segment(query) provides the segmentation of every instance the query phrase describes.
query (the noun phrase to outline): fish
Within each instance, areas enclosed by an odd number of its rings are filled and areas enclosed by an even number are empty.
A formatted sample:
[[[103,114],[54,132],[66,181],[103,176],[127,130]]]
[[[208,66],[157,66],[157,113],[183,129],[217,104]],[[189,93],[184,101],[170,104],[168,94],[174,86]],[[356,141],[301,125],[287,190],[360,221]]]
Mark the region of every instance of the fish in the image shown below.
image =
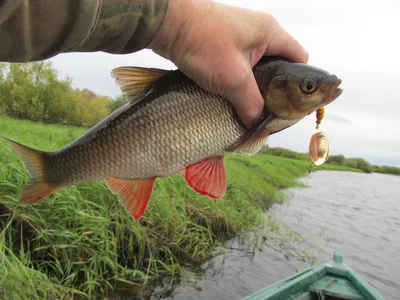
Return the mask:
[[[223,97],[204,90],[178,69],[170,70],[129,66],[116,67],[110,73],[130,101],[113,112],[74,141],[55,151],[43,151],[31,148],[6,137],[2,137],[23,160],[28,170],[30,177],[23,187],[20,198],[20,204],[33,204],[59,191],[81,183],[103,179],[108,187],[124,205],[127,211],[135,220],[139,220],[145,213],[157,178],[182,173],[187,183],[195,192],[213,199],[218,200],[225,196],[227,187],[227,175],[223,158],[230,153],[253,155],[262,148],[269,136],[292,126],[311,113],[335,100],[343,92],[339,87],[341,80],[335,75],[307,64],[295,63],[281,57],[264,57],[252,69],[262,96],[265,100],[264,113],[258,123],[249,128],[242,123],[230,101]]]

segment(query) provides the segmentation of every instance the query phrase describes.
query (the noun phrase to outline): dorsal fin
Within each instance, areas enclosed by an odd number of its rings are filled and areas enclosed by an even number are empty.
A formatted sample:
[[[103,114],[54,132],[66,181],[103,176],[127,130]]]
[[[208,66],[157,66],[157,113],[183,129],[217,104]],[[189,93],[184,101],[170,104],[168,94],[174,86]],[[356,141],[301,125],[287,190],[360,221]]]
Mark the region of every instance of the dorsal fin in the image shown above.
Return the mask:
[[[148,88],[156,81],[170,71],[154,68],[132,67],[120,67],[113,69],[111,73],[116,82],[120,87],[122,92],[126,94],[130,102],[135,102],[138,98],[137,96]]]

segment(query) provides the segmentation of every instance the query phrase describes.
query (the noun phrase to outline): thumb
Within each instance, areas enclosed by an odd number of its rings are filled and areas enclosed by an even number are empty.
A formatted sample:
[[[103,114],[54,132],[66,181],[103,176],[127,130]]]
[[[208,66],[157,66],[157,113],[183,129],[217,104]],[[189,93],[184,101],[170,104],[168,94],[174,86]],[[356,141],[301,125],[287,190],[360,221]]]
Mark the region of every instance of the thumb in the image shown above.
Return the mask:
[[[232,103],[238,115],[239,119],[243,122],[246,127],[250,128],[261,116],[263,111],[264,105],[264,100],[259,90],[258,86],[254,77],[252,71],[247,78],[239,88],[232,90],[228,93],[227,97]]]
[[[269,56],[274,55],[278,55],[286,57],[296,62],[307,63],[309,58],[309,54],[305,48],[291,35],[287,31],[281,27],[279,27],[278,31],[273,37],[270,41],[268,46],[265,51],[264,55]]]

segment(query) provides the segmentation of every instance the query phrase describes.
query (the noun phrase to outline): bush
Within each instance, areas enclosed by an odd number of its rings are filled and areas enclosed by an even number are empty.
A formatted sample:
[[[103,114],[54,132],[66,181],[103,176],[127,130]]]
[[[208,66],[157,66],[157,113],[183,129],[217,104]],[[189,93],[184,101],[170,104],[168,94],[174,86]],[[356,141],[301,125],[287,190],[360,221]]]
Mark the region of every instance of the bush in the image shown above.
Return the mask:
[[[388,167],[384,166],[380,167],[376,166],[372,166],[365,160],[361,158],[347,158],[343,155],[333,155],[328,158],[327,163],[338,165],[342,165],[346,167],[352,168],[359,169],[367,173],[378,172],[383,173],[387,173],[400,175],[400,168],[394,167]],[[266,146],[261,149],[260,153],[268,154],[276,156],[284,157],[293,159],[304,160],[308,161],[309,157],[308,153],[301,153],[278,147],[273,148]]]
[[[266,146],[260,150],[260,153],[268,154],[276,156],[284,157],[294,159],[305,160],[309,160],[309,157],[307,153],[301,153],[279,147],[273,148]]]
[[[86,89],[81,90],[72,88],[70,78],[60,79],[57,78],[57,72],[49,61],[42,61],[22,64],[15,63],[13,64],[0,64],[0,113],[19,118],[48,123],[57,123],[81,126],[92,126],[104,118],[114,110],[127,102],[126,96],[120,96],[114,101],[111,97],[100,96]]]
[[[339,165],[343,165],[345,161],[345,157],[342,155],[334,155],[336,156],[331,156],[329,157],[327,162],[330,163]]]
[[[400,169],[399,167],[387,166],[373,166],[372,168],[373,172],[386,174],[399,175],[400,175]]]
[[[346,159],[344,165],[348,167],[354,167],[364,171],[366,173],[372,173],[372,167],[368,162],[361,158],[348,158],[350,159]]]
[[[347,167],[353,168],[357,168],[357,162],[355,160],[351,159],[346,159],[343,165]]]

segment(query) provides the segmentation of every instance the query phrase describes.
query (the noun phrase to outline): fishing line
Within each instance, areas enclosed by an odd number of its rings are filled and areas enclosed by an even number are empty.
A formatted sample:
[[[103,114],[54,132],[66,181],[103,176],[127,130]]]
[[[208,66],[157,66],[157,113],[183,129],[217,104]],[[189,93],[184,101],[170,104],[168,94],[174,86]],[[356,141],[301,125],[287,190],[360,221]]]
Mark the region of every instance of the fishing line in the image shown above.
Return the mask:
[[[313,141],[317,134],[320,134],[319,127],[324,117],[325,112],[325,108],[321,106],[316,112],[316,125],[315,130],[316,128],[317,132],[313,134],[310,141],[309,151],[310,163],[309,168],[308,170],[310,175],[312,168],[313,164],[321,164],[325,162],[323,161],[317,161],[324,158],[323,157],[319,157],[319,150],[325,150],[329,151],[326,149],[318,143],[315,144],[317,145],[313,145]],[[324,300],[324,296],[318,286],[317,277],[315,273],[314,268],[307,254],[307,260],[310,266],[310,268],[314,282],[315,288],[317,292],[318,299]],[[313,157],[317,157],[317,160],[313,161]],[[321,138],[325,138],[324,134]],[[327,160],[327,155],[326,157],[324,160]]]

